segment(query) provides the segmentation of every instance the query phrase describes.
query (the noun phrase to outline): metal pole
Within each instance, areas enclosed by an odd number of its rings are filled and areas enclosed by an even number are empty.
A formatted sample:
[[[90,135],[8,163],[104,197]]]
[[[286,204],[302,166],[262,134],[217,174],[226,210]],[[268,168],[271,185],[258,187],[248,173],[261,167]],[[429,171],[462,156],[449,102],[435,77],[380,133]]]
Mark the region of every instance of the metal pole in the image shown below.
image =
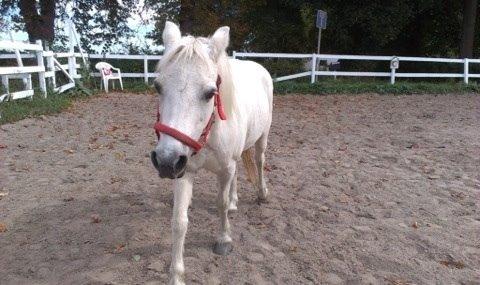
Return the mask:
[[[317,47],[317,54],[320,54],[321,41],[321,37],[322,33],[321,34],[322,28],[319,28],[318,38]],[[316,60],[315,62],[316,66],[316,70],[319,70],[320,62],[320,60]],[[315,80],[317,80],[317,76],[315,74]]]
[[[317,47],[317,54],[320,54],[321,38],[321,33],[322,29],[320,27],[319,30],[318,38]]]

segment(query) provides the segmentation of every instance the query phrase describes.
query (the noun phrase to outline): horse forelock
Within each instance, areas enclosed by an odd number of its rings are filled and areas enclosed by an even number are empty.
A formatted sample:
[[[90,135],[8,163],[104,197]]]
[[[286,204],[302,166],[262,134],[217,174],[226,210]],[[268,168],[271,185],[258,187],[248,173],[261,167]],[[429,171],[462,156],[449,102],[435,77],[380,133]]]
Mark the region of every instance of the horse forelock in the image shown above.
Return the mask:
[[[205,50],[204,45],[209,41],[205,38],[200,37],[196,38],[192,36],[186,36],[181,39],[179,44],[165,54],[160,61],[158,67],[159,69],[173,63],[181,64],[186,62],[190,62],[197,60],[206,63],[208,60],[208,54]]]
[[[186,36],[182,38],[180,43],[171,50],[164,54],[157,67],[157,72],[162,73],[162,69],[171,64],[187,65],[188,64],[203,64],[207,65],[211,60],[207,49],[205,48],[209,41],[207,38],[201,37]],[[230,66],[226,52],[222,52],[216,63],[219,74],[221,78],[220,93],[224,103],[224,107],[228,117],[228,115],[232,116],[236,109],[236,101],[234,97],[234,86],[231,73]]]

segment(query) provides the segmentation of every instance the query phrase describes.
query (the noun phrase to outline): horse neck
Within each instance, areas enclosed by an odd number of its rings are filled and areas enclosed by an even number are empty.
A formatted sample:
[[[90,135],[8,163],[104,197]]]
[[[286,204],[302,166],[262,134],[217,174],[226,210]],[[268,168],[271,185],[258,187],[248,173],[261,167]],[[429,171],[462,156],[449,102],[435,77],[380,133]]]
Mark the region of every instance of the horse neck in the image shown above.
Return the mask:
[[[217,63],[218,73],[221,79],[221,83],[219,87],[219,90],[221,98],[227,118],[234,116],[236,112],[236,104],[235,95],[234,84],[231,71],[230,63],[228,58],[226,54],[221,55]]]

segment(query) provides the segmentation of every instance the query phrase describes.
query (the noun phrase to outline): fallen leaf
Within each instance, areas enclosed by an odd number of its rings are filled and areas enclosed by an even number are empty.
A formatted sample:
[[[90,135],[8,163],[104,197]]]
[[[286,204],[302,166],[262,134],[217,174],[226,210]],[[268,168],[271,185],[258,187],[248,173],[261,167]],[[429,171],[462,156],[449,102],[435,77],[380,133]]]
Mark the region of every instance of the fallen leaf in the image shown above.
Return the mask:
[[[289,251],[293,252],[297,252],[298,248],[297,246],[290,246]]]
[[[416,143],[413,143],[408,146],[406,147],[409,149],[418,149],[419,147],[420,146]]]
[[[65,153],[72,154],[74,153],[74,150],[70,149],[68,150],[64,150]]]
[[[448,267],[453,267],[459,269],[463,269],[465,267],[464,263],[463,263],[459,261],[449,260],[444,260],[440,261],[440,263]]]
[[[109,130],[108,128],[108,132],[113,132],[117,130],[118,129],[120,128],[117,126],[112,126]]]
[[[125,248],[125,244],[118,244],[115,246],[114,253],[118,253],[122,252]]]
[[[102,147],[102,145],[97,143],[93,143],[88,145],[88,149],[92,150],[96,150]]]
[[[119,182],[125,182],[126,180],[124,178],[120,177],[111,177],[110,179],[110,183],[108,184],[113,184]]]
[[[344,194],[342,194],[339,198],[339,202],[342,203],[348,203],[349,199],[348,196],[347,196]]]
[[[4,149],[7,148],[7,145],[0,144],[0,149]]]
[[[330,208],[326,206],[321,206],[320,209],[320,211],[325,212],[329,211]]]
[[[100,223],[101,219],[100,219],[99,215],[94,214],[92,215],[91,216],[91,222],[94,223]]]
[[[133,258],[133,260],[137,262],[140,261],[141,258],[140,255],[134,255]]]
[[[0,192],[0,200],[4,197],[8,195],[8,192]]]
[[[413,222],[412,227],[416,229],[418,228],[418,224],[415,220],[415,222]]]
[[[114,154],[116,159],[120,160],[124,160],[122,159],[126,156],[125,155],[124,153],[117,152],[115,153]]]
[[[1,223],[0,224],[0,233],[8,231],[7,230],[7,228],[5,224]]]
[[[266,228],[267,226],[266,225],[262,223],[258,223],[256,226],[258,227],[256,228]]]

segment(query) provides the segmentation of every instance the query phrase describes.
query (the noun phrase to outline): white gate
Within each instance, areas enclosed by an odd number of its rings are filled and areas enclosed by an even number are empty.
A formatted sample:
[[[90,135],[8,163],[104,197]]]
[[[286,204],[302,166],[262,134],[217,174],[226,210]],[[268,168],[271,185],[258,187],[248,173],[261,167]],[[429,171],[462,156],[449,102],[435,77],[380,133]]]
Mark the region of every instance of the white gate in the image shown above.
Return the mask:
[[[23,98],[32,97],[34,94],[32,83],[32,73],[37,73],[39,87],[43,97],[47,97],[47,81],[54,92],[61,93],[76,86],[74,80],[82,77],[76,72],[80,66],[76,61],[75,47],[77,46],[86,68],[88,68],[86,57],[81,49],[78,35],[73,24],[69,21],[66,26],[66,30],[69,37],[69,53],[55,53],[52,51],[45,51],[40,40],[33,44],[16,41],[10,36],[10,40],[0,40],[0,50],[14,51],[14,54],[1,54],[0,59],[16,59],[17,66],[0,67],[0,71],[1,81],[6,93],[0,92],[0,102],[7,100],[13,100]],[[22,79],[23,83],[23,91],[10,92],[10,79]],[[62,72],[68,80],[67,84],[57,86],[57,81],[56,72]],[[23,66],[23,58],[36,58],[36,66]],[[60,58],[68,58],[68,64],[62,64],[57,60]],[[28,54],[21,54],[21,52],[31,52]]]

